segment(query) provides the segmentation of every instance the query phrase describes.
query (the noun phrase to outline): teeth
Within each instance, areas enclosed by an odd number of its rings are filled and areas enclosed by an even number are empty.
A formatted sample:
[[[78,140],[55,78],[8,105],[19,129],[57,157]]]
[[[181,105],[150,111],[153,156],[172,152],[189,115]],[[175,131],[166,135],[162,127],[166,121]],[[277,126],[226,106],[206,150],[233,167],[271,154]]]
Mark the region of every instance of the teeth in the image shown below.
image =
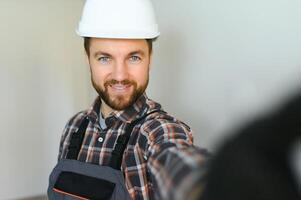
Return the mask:
[[[112,85],[112,87],[116,89],[121,90],[125,89],[127,87],[124,85]]]

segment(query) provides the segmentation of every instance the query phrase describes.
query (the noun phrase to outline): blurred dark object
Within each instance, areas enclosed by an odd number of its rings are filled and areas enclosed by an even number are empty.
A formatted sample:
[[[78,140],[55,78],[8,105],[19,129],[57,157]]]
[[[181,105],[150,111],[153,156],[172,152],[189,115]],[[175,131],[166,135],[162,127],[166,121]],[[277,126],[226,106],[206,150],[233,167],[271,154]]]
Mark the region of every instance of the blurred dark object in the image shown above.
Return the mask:
[[[299,189],[295,172],[294,174],[292,163],[290,159],[293,147],[300,138],[301,134],[301,94],[279,109],[245,127],[223,144],[212,159],[207,176],[207,183],[200,199],[205,200],[301,200]]]

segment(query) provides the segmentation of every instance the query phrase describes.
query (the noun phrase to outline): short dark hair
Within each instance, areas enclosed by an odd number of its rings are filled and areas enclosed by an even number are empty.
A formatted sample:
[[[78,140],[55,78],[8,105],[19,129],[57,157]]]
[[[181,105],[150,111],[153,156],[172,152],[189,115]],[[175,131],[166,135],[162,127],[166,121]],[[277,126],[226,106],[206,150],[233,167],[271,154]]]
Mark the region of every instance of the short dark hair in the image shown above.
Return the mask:
[[[87,55],[89,56],[90,54],[90,49],[89,51],[90,43],[90,37],[84,37],[84,47]],[[146,39],[148,45],[149,51],[150,54],[152,52],[153,44],[152,44],[155,39]]]

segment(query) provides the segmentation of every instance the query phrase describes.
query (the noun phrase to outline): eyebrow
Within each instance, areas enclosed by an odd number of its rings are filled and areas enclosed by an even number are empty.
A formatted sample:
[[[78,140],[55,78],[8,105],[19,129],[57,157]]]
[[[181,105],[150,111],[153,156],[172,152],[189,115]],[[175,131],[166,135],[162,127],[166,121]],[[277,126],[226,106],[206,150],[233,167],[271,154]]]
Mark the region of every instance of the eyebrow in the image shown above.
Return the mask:
[[[139,55],[143,56],[146,54],[141,50],[136,50],[138,51],[134,51],[128,54],[130,55],[141,54]]]
[[[94,55],[94,57],[96,57],[100,55],[107,56],[108,57],[112,57],[112,55],[108,53],[100,51],[97,51]]]
[[[96,57],[100,55],[106,56],[109,57],[114,57],[110,54],[102,51],[97,51],[94,55],[94,57]],[[128,54],[128,55],[132,56],[133,55],[140,54],[141,56],[145,56],[145,53],[141,50],[135,50],[137,51],[133,51]]]

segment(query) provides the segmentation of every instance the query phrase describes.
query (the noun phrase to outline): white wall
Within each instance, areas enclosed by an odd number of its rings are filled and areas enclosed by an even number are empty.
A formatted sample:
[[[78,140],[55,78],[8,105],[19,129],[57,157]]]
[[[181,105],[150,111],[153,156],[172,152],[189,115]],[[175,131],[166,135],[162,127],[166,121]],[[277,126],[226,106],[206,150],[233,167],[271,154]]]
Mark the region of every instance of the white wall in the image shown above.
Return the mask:
[[[160,101],[166,109],[190,124],[195,132],[196,143],[212,149],[218,140],[230,129],[251,118],[257,113],[267,110],[279,102],[300,84],[301,76],[301,14],[300,10],[301,1],[297,0],[231,0],[227,1],[209,0],[154,0],[160,27],[162,33],[155,47],[155,58],[152,74],[150,92],[152,97]]]
[[[12,199],[45,193],[47,188],[48,176],[56,161],[60,136],[65,123],[75,112],[87,107],[89,103],[89,80],[88,71],[83,58],[82,41],[74,34],[74,29],[80,14],[83,1],[67,0],[28,0],[24,1],[16,0],[0,0],[0,88],[1,93],[0,104],[0,121],[1,125],[0,144],[0,155],[1,159],[0,172],[0,200]]]
[[[210,0],[153,0],[162,34],[154,47],[154,57],[149,90],[149,97],[159,101],[166,110],[188,123],[195,131],[196,144],[211,148],[229,128],[233,127],[250,118],[256,113],[268,109],[291,90],[299,85],[301,66],[301,29],[300,25],[301,19],[299,9],[301,5],[300,0],[255,0],[251,1],[237,0],[222,1]],[[0,144],[1,163],[0,168],[0,199],[11,199],[45,193],[49,174],[56,160],[59,138],[67,119],[76,112],[87,107],[93,98],[87,67],[84,61],[82,42],[75,34],[74,30],[80,15],[83,0],[0,0],[0,89],[1,93],[0,104],[0,121],[1,125]]]

